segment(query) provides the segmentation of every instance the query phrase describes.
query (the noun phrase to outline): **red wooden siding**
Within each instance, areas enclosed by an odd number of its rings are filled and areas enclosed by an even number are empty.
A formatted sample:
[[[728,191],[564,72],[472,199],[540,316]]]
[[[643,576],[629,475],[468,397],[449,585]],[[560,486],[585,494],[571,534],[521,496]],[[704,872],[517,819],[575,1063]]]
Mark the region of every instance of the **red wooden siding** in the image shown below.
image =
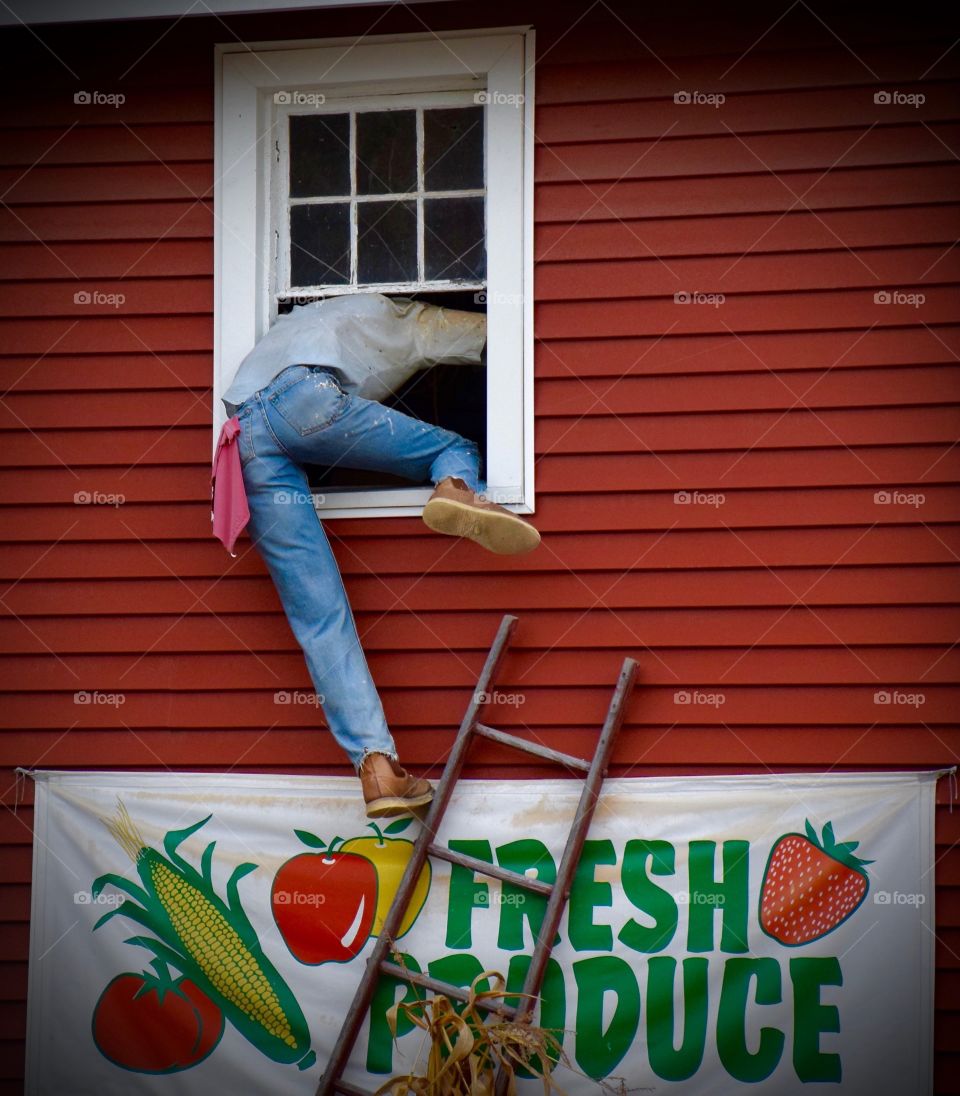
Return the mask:
[[[955,37],[915,5],[898,17],[797,4],[775,27],[772,9],[703,5],[637,17],[637,5],[550,5],[550,15],[522,3],[212,19],[42,29],[6,31],[0,175],[0,431],[2,647],[7,654],[0,719],[5,804],[13,805],[13,767],[226,769],[348,773],[343,755],[303,708],[274,705],[273,693],[310,685],[269,580],[246,540],[234,561],[209,537],[208,478],[212,330],[212,44],[397,31],[533,23],[537,26],[536,279],[537,522],[545,541],[532,558],[502,562],[428,535],[417,520],[361,520],[328,524],[402,756],[411,767],[436,773],[500,614],[518,611],[522,625],[502,683],[526,702],[498,713],[500,724],[530,729],[558,748],[588,753],[623,653],[640,659],[641,679],[616,758],[618,774],[931,767],[956,763],[960,446],[958,329],[960,128]],[[0,1093],[17,1092],[22,1071],[33,787],[17,810],[0,813]],[[944,788],[937,829],[937,1093],[960,1093],[960,814],[948,811]],[[485,743],[470,775],[554,774]],[[673,703],[678,688],[724,692],[721,713]],[[873,704],[881,687],[924,693],[921,710]],[[80,88],[126,94],[123,108],[73,106]],[[679,88],[726,94],[722,108],[674,105]],[[75,705],[76,690],[124,693],[123,708]],[[125,295],[123,307],[73,305],[78,288]],[[874,105],[878,88],[926,95],[922,106]],[[723,493],[723,506],[674,504],[680,489]],[[875,491],[922,492],[922,506],[875,504]],[[875,291],[924,293],[922,306],[874,303]],[[725,294],[720,306],[674,303],[676,291]],[[124,495],[123,506],[73,504],[81,491]]]

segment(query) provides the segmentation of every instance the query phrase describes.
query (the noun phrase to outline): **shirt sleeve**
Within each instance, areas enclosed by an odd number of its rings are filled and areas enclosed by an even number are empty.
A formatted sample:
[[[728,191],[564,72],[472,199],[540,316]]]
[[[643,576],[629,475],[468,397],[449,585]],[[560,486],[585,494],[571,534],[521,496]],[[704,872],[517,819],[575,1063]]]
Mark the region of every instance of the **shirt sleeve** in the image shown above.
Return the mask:
[[[425,303],[420,310],[407,315],[405,322],[412,325],[413,337],[420,369],[439,364],[476,364],[480,362],[486,339],[486,314],[445,308]]]

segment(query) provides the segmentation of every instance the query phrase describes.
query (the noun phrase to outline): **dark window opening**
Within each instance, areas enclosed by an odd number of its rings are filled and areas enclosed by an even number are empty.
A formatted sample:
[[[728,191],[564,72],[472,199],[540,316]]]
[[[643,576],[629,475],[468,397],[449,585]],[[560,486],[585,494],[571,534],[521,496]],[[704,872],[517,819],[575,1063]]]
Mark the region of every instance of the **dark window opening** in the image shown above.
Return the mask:
[[[415,373],[398,393],[383,401],[385,405],[412,416],[456,432],[476,442],[485,462],[486,452],[486,371],[484,363],[476,366],[440,365]],[[329,502],[335,502],[336,492],[366,488],[408,487],[417,485],[406,479],[381,472],[317,465],[306,468],[311,490],[326,495]],[[486,305],[475,301],[476,293],[470,292],[451,292],[404,294],[415,299],[459,310],[483,312]]]

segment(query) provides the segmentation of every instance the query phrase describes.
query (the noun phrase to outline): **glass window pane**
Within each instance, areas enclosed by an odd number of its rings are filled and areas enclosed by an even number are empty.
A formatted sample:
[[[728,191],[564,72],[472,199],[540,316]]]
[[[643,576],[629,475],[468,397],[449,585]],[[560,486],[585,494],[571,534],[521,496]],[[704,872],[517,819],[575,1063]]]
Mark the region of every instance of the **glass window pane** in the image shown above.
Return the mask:
[[[358,281],[362,284],[411,281],[417,281],[417,223],[415,202],[369,201],[358,203]]]
[[[349,114],[312,114],[289,116],[290,155],[290,197],[338,196],[350,194],[349,135]]]
[[[290,212],[291,267],[291,285],[297,287],[316,285],[350,283],[350,224],[348,203],[318,203],[292,206]]]
[[[485,279],[484,199],[480,197],[430,199],[424,200],[425,275],[430,280],[462,279],[480,281]]]
[[[364,112],[358,113],[356,121],[357,159],[357,193],[364,194],[401,193],[417,189],[417,171],[416,110],[394,110]]]
[[[446,109],[424,110],[424,161],[425,189],[430,190],[448,190],[482,188],[484,184],[484,112],[482,106]]]

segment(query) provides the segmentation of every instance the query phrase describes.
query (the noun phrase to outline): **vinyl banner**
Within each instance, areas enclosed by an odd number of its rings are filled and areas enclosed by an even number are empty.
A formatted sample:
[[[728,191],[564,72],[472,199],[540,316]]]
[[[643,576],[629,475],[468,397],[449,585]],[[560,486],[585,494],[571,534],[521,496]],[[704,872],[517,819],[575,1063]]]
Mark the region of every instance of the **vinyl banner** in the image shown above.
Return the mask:
[[[536,1020],[563,1044],[553,1079],[568,1096],[620,1091],[697,1096],[831,1092],[917,1096],[931,1092],[934,919],[934,803],[937,772],[612,779],[605,784],[552,952]],[[232,774],[34,772],[37,785],[29,980],[27,1090],[31,1096],[218,1096],[229,1093],[310,1096],[314,1093],[421,824],[412,818],[367,820],[355,779]],[[514,995],[521,988],[546,898],[434,858],[425,868],[395,946],[396,963],[465,988],[482,972],[500,971]],[[581,792],[578,780],[460,780],[437,837],[439,844],[540,880],[553,880]],[[401,1009],[394,1039],[387,1010],[425,992],[385,976],[357,1041],[345,1079],[370,1094],[394,1076],[424,1073],[424,1034]],[[518,1092],[543,1092],[543,1083],[527,1072]]]

